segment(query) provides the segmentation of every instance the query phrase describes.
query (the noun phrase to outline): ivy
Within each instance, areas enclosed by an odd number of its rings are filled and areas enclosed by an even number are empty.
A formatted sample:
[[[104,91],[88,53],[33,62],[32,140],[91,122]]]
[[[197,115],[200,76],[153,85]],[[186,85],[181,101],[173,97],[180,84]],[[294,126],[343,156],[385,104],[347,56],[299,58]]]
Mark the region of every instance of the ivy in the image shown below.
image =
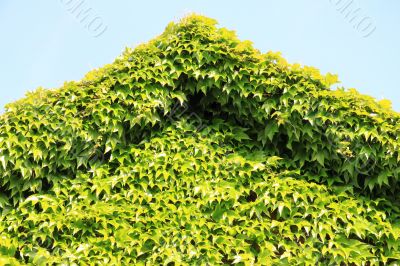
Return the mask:
[[[389,101],[377,101],[352,89],[330,89],[338,80],[336,75],[323,75],[315,68],[288,63],[276,52],[261,53],[248,41],[240,41],[233,31],[218,27],[215,20],[192,14],[178,22],[169,24],[164,33],[147,43],[126,51],[111,64],[89,72],[81,82],[66,82],[60,89],[46,90],[40,88],[23,99],[9,105],[0,119],[0,264],[17,265],[77,264],[156,265],[160,264],[193,265],[235,264],[242,265],[396,265],[400,262],[399,147],[400,115],[392,110]]]

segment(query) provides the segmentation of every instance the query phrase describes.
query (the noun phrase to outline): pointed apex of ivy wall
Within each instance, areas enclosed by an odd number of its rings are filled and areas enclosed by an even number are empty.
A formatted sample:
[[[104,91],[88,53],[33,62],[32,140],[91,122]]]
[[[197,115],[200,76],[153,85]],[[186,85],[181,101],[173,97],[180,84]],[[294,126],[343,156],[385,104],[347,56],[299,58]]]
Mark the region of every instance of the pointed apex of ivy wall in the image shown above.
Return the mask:
[[[325,87],[329,87],[339,82],[337,76],[329,73],[322,76],[318,69],[309,66],[303,67],[298,64],[290,64],[281,56],[279,52],[270,52],[263,54],[253,47],[252,41],[242,41],[237,38],[235,31],[229,30],[225,28],[219,28],[217,21],[200,15],[193,14],[181,19],[178,23],[172,22],[168,25],[163,33],[148,43],[141,44],[133,50],[129,48],[125,51],[124,55],[115,62],[121,63],[124,61],[132,62],[134,57],[143,53],[162,53],[161,57],[166,56],[175,56],[175,59],[180,60],[186,55],[190,54],[195,56],[196,62],[200,67],[210,62],[215,62],[228,58],[239,60],[246,60],[253,63],[272,62],[279,66],[282,70],[298,72],[303,72],[311,78],[319,81]],[[90,79],[97,71],[89,73],[87,79]]]
[[[0,119],[0,263],[63,264],[94,264],[100,261],[116,265],[167,264],[237,264],[241,265],[268,264],[299,264],[314,265],[316,261],[331,265],[394,264],[400,260],[399,196],[400,158],[400,115],[392,110],[389,102],[379,102],[352,89],[330,89],[339,80],[332,74],[322,75],[314,68],[287,63],[277,52],[260,53],[249,41],[240,41],[232,31],[219,27],[215,20],[196,15],[191,15],[168,25],[164,33],[152,40],[133,49],[128,48],[115,62],[88,73],[82,81],[65,83],[63,87],[55,90],[39,89],[18,102],[8,105],[8,110]]]

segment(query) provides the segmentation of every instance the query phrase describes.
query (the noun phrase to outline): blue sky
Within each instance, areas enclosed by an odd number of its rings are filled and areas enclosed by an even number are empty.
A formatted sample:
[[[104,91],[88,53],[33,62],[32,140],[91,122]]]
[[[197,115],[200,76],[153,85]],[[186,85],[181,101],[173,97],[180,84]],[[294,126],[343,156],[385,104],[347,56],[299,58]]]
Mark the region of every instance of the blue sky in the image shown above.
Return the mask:
[[[338,74],[343,86],[356,88],[363,93],[371,95],[379,99],[386,98],[392,101],[395,110],[400,111],[400,86],[398,82],[400,55],[400,32],[397,28],[400,24],[400,1],[394,0],[379,1],[367,0],[303,0],[257,1],[253,0],[241,1],[209,0],[163,1],[49,0],[26,1],[16,0],[1,0],[0,5],[0,31],[1,35],[0,48],[0,113],[5,104],[21,98],[26,92],[41,86],[45,88],[55,88],[61,86],[64,81],[79,80],[91,69],[112,62],[123,50],[127,45],[133,47],[154,37],[163,31],[168,22],[178,19],[188,13],[195,12],[217,19],[221,26],[236,30],[240,38],[253,41],[255,47],[264,52],[271,50],[280,51],[289,62],[295,62],[316,67],[324,73],[329,72]]]

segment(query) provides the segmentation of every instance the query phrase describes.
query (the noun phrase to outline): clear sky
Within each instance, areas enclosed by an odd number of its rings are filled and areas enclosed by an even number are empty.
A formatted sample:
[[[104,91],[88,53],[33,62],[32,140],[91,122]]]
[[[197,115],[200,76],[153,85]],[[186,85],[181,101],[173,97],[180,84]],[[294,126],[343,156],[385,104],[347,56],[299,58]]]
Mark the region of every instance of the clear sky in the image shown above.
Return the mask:
[[[387,98],[391,100],[396,110],[400,112],[400,29],[400,1],[396,0],[379,1],[375,0],[282,0],[276,1],[259,0],[236,1],[214,0],[125,1],[93,0],[39,0],[33,1],[11,0],[0,0],[0,107],[1,113],[5,104],[21,98],[25,93],[38,87],[53,88],[61,86],[64,81],[79,80],[91,69],[112,62],[123,50],[127,46],[133,46],[146,41],[161,33],[169,22],[178,19],[188,13],[194,12],[208,16],[218,20],[221,26],[236,30],[240,38],[253,41],[256,48],[264,52],[271,50],[280,51],[289,62],[295,62],[316,67],[324,73],[329,72],[338,74],[343,86],[356,88],[360,91],[380,99]]]

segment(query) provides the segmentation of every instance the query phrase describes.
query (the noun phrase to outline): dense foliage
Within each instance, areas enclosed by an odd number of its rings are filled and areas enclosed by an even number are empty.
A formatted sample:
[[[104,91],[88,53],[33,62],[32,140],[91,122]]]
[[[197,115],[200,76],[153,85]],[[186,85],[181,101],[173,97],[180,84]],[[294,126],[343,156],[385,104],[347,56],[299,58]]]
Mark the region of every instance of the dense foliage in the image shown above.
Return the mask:
[[[40,89],[8,107],[0,122],[0,264],[19,265],[73,264],[198,265],[230,264],[247,265],[316,265],[397,265],[400,261],[400,163],[400,115],[392,110],[388,101],[379,102],[354,90],[330,89],[338,78],[330,74],[323,76],[314,68],[289,64],[276,53],[263,54],[253,48],[249,41],[240,42],[233,32],[216,26],[216,21],[193,14],[178,23],[171,23],[163,34],[148,43],[127,51],[112,64],[91,72],[81,82],[69,82],[56,91]]]

